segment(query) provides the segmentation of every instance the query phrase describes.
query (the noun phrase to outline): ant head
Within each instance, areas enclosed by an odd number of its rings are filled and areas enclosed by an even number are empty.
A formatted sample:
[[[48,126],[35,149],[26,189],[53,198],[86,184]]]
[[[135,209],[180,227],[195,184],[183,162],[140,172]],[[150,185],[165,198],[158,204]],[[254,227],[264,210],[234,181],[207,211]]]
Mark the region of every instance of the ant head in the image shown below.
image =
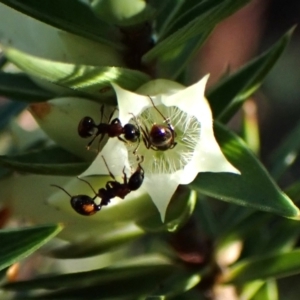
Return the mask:
[[[92,118],[87,116],[87,117],[82,118],[78,126],[78,133],[80,137],[85,138],[90,137],[95,134],[97,127],[96,129],[96,125],[93,119]]]
[[[135,142],[139,140],[140,135],[140,131],[139,129],[136,125],[128,123],[129,124],[125,124],[124,129],[124,136],[127,141],[131,142]]]

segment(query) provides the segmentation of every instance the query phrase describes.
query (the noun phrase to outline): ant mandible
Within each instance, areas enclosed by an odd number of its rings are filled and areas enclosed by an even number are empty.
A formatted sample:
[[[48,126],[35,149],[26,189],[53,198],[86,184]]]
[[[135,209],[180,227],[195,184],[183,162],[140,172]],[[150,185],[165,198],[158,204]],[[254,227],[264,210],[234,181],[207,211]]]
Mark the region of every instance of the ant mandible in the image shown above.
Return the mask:
[[[115,110],[110,114],[108,123],[103,123],[102,120],[104,113],[104,106],[102,105],[100,110],[101,112],[101,119],[98,125],[95,122],[91,117],[87,116],[82,118],[78,126],[78,133],[80,137],[85,138],[89,137],[94,136],[87,146],[88,150],[96,138],[100,135],[101,136],[98,143],[98,149],[99,151],[99,146],[106,133],[110,137],[116,137],[120,140],[126,143],[129,142],[134,143],[138,141],[138,144],[136,148],[133,152],[135,153],[140,143],[140,132],[138,123],[136,121],[136,125],[129,123],[123,126],[118,118],[115,118],[110,122]],[[124,134],[124,138],[120,137]]]
[[[86,195],[81,195],[71,196],[66,190],[61,187],[57,185],[51,185],[63,190],[66,194],[70,196],[70,200],[72,208],[78,213],[85,216],[90,216],[101,210],[102,206],[105,206],[109,204],[111,199],[115,197],[119,197],[123,199],[132,191],[139,189],[143,182],[144,178],[144,171],[140,164],[144,161],[144,157],[142,156],[134,173],[133,173],[128,180],[124,166],[123,173],[123,183],[118,182],[110,171],[108,166],[103,156],[102,157],[110,175],[115,181],[108,181],[105,186],[105,188],[100,188],[97,193],[93,188],[89,182],[79,178],[82,181],[86,183],[90,186],[96,196],[90,197]],[[102,200],[97,205],[94,201],[98,197]]]
[[[151,97],[149,96],[148,96],[154,108],[162,117],[167,125],[167,126],[163,125],[159,125],[155,123],[152,126],[150,132],[147,127],[144,128],[140,127],[143,135],[143,141],[147,149],[151,148],[152,149],[156,151],[164,151],[169,149],[173,149],[177,144],[177,142],[175,142],[176,133],[173,126],[170,121],[170,119],[165,117],[159,110],[154,103]]]

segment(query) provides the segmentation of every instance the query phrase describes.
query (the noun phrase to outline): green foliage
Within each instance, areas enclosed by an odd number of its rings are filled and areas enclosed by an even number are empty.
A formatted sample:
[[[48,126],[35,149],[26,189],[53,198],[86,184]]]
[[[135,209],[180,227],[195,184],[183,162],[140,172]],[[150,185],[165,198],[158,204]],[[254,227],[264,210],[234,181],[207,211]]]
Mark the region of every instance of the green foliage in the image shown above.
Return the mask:
[[[6,268],[8,266],[23,259],[34,252],[43,245],[56,235],[64,228],[60,225],[47,225],[43,226],[39,226],[20,229],[8,229],[0,231],[1,244],[0,255],[0,269]]]
[[[176,79],[185,84],[188,65],[219,23],[250,2],[249,0],[174,0],[126,1],[128,19],[123,19],[119,11],[112,11],[109,2],[82,0],[0,0],[0,9],[10,7],[12,16],[30,16],[17,25],[25,36],[19,36],[0,25],[0,46],[4,54],[0,58],[0,96],[7,97],[13,101],[1,106],[0,117],[0,227],[4,227],[10,217],[37,223],[51,222],[59,225],[42,225],[25,228],[0,230],[1,298],[6,299],[125,299],[207,299],[206,295],[230,285],[234,287],[237,299],[278,300],[282,288],[278,279],[300,274],[299,225],[299,210],[296,205],[300,200],[300,174],[291,170],[297,161],[299,149],[299,123],[291,131],[269,159],[266,167],[258,157],[258,146],[254,150],[226,125],[261,85],[288,45],[294,28],[290,29],[274,45],[233,73],[227,74],[206,92],[214,119],[214,135],[227,160],[242,174],[202,172],[188,185],[178,187],[168,206],[164,224],[148,195],[141,189],[132,192],[122,200],[111,199],[96,215],[87,217],[76,214],[69,203],[72,197],[85,195],[100,202],[96,194],[102,188],[112,187],[120,178],[113,179],[107,176],[94,176],[83,182],[75,178],[88,168],[97,150],[97,140],[89,153],[84,147],[90,140],[81,140],[83,146],[76,142],[78,123],[84,116],[92,116],[96,124],[106,123],[118,115],[118,110],[104,105],[116,106],[117,101],[111,82],[131,91],[156,78]],[[7,269],[42,247],[44,255],[51,257],[51,261],[36,267],[29,277],[11,282],[5,275]],[[28,103],[40,127],[31,132],[22,129],[17,117]],[[248,134],[258,135],[259,124],[246,116]],[[48,35],[43,36],[43,28],[55,32],[55,40],[47,44],[46,51],[40,46],[47,42]],[[63,57],[55,59],[48,54],[56,50],[57,44],[65,46]],[[40,29],[39,38],[32,44],[26,42]],[[40,140],[42,128],[54,141],[44,136]],[[75,259],[71,266],[61,260]],[[60,186],[62,190],[55,189],[50,185]],[[142,131],[141,144],[146,135]],[[107,15],[102,7],[111,11]],[[140,4],[146,7],[141,13]],[[77,153],[75,147],[83,147]],[[287,187],[280,189],[287,182]]]
[[[241,175],[226,173],[200,173],[191,185],[191,187],[206,195],[224,200],[258,209],[273,212],[288,217],[298,217],[299,213],[298,209],[286,195],[280,191],[267,172],[243,142],[231,132],[225,129],[215,121],[215,135],[224,153],[227,157],[240,171]]]

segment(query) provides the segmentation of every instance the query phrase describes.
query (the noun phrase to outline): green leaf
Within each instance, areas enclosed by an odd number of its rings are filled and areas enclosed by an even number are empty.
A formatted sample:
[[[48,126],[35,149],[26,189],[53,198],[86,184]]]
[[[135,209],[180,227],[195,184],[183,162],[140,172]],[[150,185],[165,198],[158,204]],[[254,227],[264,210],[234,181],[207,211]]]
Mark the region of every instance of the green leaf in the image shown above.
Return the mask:
[[[262,82],[279,58],[288,44],[294,29],[293,27],[274,45],[267,51],[244,66],[236,72],[220,81],[207,93],[207,97],[210,103],[214,118],[224,123],[228,121],[242,105],[245,100],[259,88]]]
[[[58,275],[49,275],[44,277],[31,280],[14,282],[3,285],[2,288],[10,290],[27,290],[44,288],[42,289],[53,289],[79,287],[84,287],[92,285],[105,285],[113,281],[117,281],[131,278],[132,279],[141,276],[154,276],[154,273],[158,275],[161,273],[166,275],[174,272],[177,268],[166,261],[159,259],[148,259],[146,255],[143,257],[135,257],[139,261],[144,260],[144,262],[136,263],[128,261],[127,264],[119,266],[111,266],[111,267],[102,269],[68,274]]]
[[[199,10],[200,15],[182,27],[176,32],[167,37],[163,40],[158,42],[156,46],[149,51],[143,56],[143,60],[145,63],[149,63],[154,60],[156,60],[159,62],[164,61],[168,61],[171,63],[174,58],[175,53],[174,52],[175,48],[178,53],[178,47],[182,46],[190,39],[205,33],[210,30],[221,21],[249,2],[249,0],[225,0],[219,5],[207,10],[202,11],[202,9]],[[201,6],[201,3],[198,5]]]
[[[166,231],[173,232],[177,230],[184,225],[189,218],[193,212],[197,200],[197,196],[195,192],[185,187],[180,187],[172,198],[168,206],[164,223],[162,223],[161,218],[156,209],[151,211],[149,215],[150,210],[142,215],[136,223],[140,227],[144,230],[148,232],[153,232]]]
[[[253,300],[278,300],[278,291],[277,284],[275,280],[268,280],[268,281],[264,283],[264,284],[258,291],[252,299]]]
[[[117,41],[118,33],[117,28],[109,27],[95,16],[89,8],[89,7],[83,4],[79,1],[59,0],[45,0],[41,1],[37,0],[26,0],[25,2],[21,0],[0,0],[4,4],[11,7],[16,10],[33,18],[58,28],[75,34],[83,37],[109,45],[122,50],[123,46]]]
[[[45,226],[40,226],[18,229],[13,229],[1,230],[0,233],[1,246],[0,249],[0,269],[3,269],[8,266],[26,257],[37,250],[39,248],[53,238],[56,234],[62,230],[62,225],[43,225]]]
[[[300,131],[300,123],[298,123],[285,139],[285,140],[280,143],[280,145],[272,155],[270,158],[270,162],[272,167],[271,172],[273,177],[278,180],[285,171],[293,164],[297,157],[300,149],[300,143],[299,139]]]
[[[44,101],[54,98],[55,95],[50,92],[43,89],[39,87],[30,80],[29,77],[24,74],[20,73],[12,73],[0,72],[0,94],[7,97],[12,98],[15,100],[30,103]]]
[[[260,251],[263,251],[263,253],[277,253],[290,250],[295,246],[298,240],[300,231],[299,221],[283,219],[272,224],[272,229],[269,234],[269,238],[265,239],[265,243],[264,247],[261,247]]]
[[[155,19],[157,35],[160,37],[168,25],[180,11],[182,6],[185,2],[189,2],[190,1],[180,0],[167,0],[163,1],[155,0],[154,5],[154,6],[158,6],[155,2],[159,2],[159,7],[157,7],[157,14]]]
[[[224,154],[227,158],[241,173],[240,175],[229,173],[200,173],[190,185],[192,188],[204,194],[215,198],[265,211],[272,212],[290,218],[299,218],[299,210],[293,203],[278,187],[258,160],[250,151],[242,140],[233,133],[226,129],[219,123],[215,122],[214,127],[215,136]]]
[[[75,243],[75,242],[56,248],[50,250],[47,254],[56,258],[61,258],[59,259],[68,258],[83,258],[92,256],[107,252],[112,250],[119,246],[126,244],[144,235],[146,233],[140,229],[133,226],[129,226],[125,227],[125,222],[123,228],[119,228],[115,230],[113,228],[106,233],[102,233],[101,238],[99,239],[88,239],[81,242]]]
[[[10,168],[16,171],[47,175],[56,175],[67,176],[78,175],[82,173],[89,165],[89,163],[83,161],[74,155],[65,150],[61,148],[56,146],[46,148],[32,151],[24,154],[12,156],[0,156],[0,163],[3,167]]]
[[[171,35],[175,33],[179,30],[184,27],[189,23],[193,21],[198,19],[207,13],[211,13],[212,9],[221,4],[219,0],[202,1],[192,0],[183,1],[180,6],[176,12],[176,14],[173,19],[159,36],[159,41],[166,37]]]
[[[227,226],[226,231],[221,231],[216,241],[216,248],[219,252],[221,250],[233,241],[242,240],[240,241],[245,241],[254,234],[257,236],[258,232],[253,232],[253,228],[261,228],[261,226],[265,226],[269,220],[273,216],[265,213],[255,212],[257,213],[253,213],[243,220],[243,222],[239,222],[235,223],[235,217],[232,218],[234,225],[230,226]],[[259,240],[256,238],[255,250],[260,250],[265,245],[261,245]],[[236,217],[238,218],[238,214]]]
[[[5,53],[8,58],[21,69],[30,75],[35,76],[59,85],[62,86],[77,90],[83,94],[100,100],[98,101],[104,102],[103,98],[110,98],[115,95],[110,84],[112,82],[117,84],[128,90],[134,90],[151,79],[150,77],[144,73],[138,71],[117,67],[96,67],[84,65],[78,65],[56,62],[29,55],[13,48],[5,48]]]
[[[172,265],[164,263],[158,264],[153,262],[150,264],[131,265],[108,268],[100,270],[55,276],[48,277],[26,282],[18,282],[14,284],[6,284],[6,288],[19,290],[37,288],[41,287],[50,289],[57,288],[60,290],[49,293],[41,293],[36,296],[32,296],[27,298],[22,295],[22,299],[87,299],[136,299],[147,295],[164,280],[178,269]]]
[[[246,259],[232,266],[225,275],[222,281],[226,283],[241,284],[250,281],[258,279],[280,278],[289,276],[300,273],[300,249],[296,249],[286,253],[284,253],[267,255],[248,259]]]
[[[239,295],[240,299],[252,299],[257,292],[258,292],[260,288],[264,286],[265,282],[266,281],[260,280],[254,280],[256,281],[252,281],[245,284],[241,287]]]
[[[211,28],[202,34],[194,37],[189,40],[183,45],[173,50],[178,53],[173,57],[170,56],[170,60],[165,61],[161,60],[157,63],[157,76],[162,78],[177,79],[180,74],[185,70],[187,66],[203,44],[206,40],[212,31]]]
[[[294,202],[298,204],[300,201],[300,179],[289,186],[285,189],[286,194],[292,199],[293,199]]]
[[[157,297],[162,296],[163,298],[161,299],[168,299],[178,295],[180,295],[193,288],[200,282],[202,278],[200,273],[198,272],[193,272],[187,271],[183,272],[178,272],[175,274],[166,279],[148,298],[145,298],[150,300],[154,298],[152,297]]]

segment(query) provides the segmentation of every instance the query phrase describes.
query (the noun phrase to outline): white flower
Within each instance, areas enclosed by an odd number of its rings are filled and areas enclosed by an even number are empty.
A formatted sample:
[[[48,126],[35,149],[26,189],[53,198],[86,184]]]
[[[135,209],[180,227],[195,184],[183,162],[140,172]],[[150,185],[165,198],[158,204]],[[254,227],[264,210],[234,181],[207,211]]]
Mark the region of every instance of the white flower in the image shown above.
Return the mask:
[[[119,119],[123,125],[130,123],[135,124],[137,119],[143,131],[143,137],[147,128],[149,132],[153,124],[168,126],[168,121],[174,128],[176,146],[164,151],[157,151],[153,149],[147,149],[142,140],[137,152],[139,156],[144,156],[143,168],[145,172],[145,176],[142,188],[149,194],[160,213],[162,221],[164,220],[167,207],[171,198],[179,184],[190,184],[199,172],[229,172],[239,174],[241,173],[227,161],[214,137],[212,114],[208,102],[203,95],[208,77],[207,75],[201,80],[192,86],[186,87],[168,80],[160,79],[149,82],[138,90],[139,94],[125,90],[113,84],[118,99]],[[120,176],[124,167],[128,168],[136,163],[136,157],[132,154],[137,145],[128,145],[115,138],[110,138],[93,163],[80,177],[101,174],[109,174],[101,156],[104,156],[112,173]],[[155,109],[149,97],[154,101]]]

